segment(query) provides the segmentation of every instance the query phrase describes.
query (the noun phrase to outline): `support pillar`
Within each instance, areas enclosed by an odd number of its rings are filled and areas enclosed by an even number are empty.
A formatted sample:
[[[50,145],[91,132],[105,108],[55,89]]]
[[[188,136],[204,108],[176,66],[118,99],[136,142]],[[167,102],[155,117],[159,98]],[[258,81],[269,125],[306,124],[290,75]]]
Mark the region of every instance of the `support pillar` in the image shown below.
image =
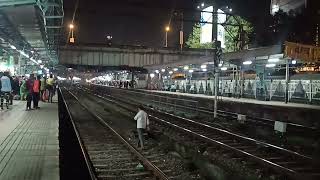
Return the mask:
[[[289,61],[287,58],[286,63],[286,69],[285,84],[285,103],[288,103],[289,99],[289,77],[290,79],[289,74]]]

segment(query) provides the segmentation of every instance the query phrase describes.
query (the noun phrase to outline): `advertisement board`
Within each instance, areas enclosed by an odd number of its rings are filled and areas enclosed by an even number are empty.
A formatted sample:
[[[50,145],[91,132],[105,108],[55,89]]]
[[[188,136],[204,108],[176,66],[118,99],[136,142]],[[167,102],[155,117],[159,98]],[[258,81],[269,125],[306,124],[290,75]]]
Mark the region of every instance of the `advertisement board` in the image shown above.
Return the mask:
[[[290,42],[285,42],[285,56],[288,57],[295,59],[299,59],[305,62],[319,62],[320,60],[320,47],[313,46],[301,44]]]

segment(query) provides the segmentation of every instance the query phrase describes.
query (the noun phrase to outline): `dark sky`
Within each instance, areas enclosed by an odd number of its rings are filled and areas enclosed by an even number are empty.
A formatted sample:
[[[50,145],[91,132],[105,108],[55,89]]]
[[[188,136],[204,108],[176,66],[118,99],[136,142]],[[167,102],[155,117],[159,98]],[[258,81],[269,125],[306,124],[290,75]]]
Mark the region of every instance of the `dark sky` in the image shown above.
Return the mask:
[[[106,43],[106,35],[112,35],[114,44],[142,45],[156,47],[163,46],[165,34],[164,27],[169,23],[172,11],[183,10],[184,14],[184,19],[195,20],[199,19],[200,14],[197,10],[196,6],[202,2],[208,3],[211,1],[185,0],[80,0],[78,9],[75,18],[75,31],[76,41],[82,43]],[[269,8],[270,0],[217,0],[220,7],[230,6],[235,14],[243,16],[257,26],[263,22],[263,16],[269,12]],[[181,23],[178,18],[172,17],[171,26],[172,31],[169,34],[169,46],[176,46],[178,42],[180,26]],[[71,22],[72,16],[76,2],[76,0],[64,0],[65,12],[65,20],[66,26]],[[184,22],[185,34],[185,40],[191,31],[194,22]]]

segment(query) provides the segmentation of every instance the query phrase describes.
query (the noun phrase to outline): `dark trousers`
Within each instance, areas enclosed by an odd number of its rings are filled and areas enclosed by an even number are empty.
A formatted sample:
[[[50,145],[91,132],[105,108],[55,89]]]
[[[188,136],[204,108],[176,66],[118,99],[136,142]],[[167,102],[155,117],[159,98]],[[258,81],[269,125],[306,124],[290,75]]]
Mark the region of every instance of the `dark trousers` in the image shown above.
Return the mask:
[[[34,108],[38,108],[40,106],[38,106],[40,95],[40,93],[38,92],[33,92],[32,94],[33,102],[33,106]]]
[[[31,107],[32,95],[29,93],[28,93],[26,98],[27,102],[27,110],[28,108],[31,109]]]
[[[0,107],[1,105],[1,109],[3,109],[4,99],[6,100],[6,105],[8,108],[9,102],[9,98],[10,100],[9,95],[11,93],[7,92],[0,92],[1,103]]]
[[[143,148],[144,146],[144,136],[143,138],[144,129],[142,128],[137,128],[138,136],[140,144],[140,147]]]
[[[41,90],[40,93],[40,100],[45,101],[43,98],[43,96],[45,92],[45,90]]]
[[[48,102],[51,102],[52,104],[52,98],[54,94],[54,91],[53,86],[48,86],[49,95],[48,96]]]

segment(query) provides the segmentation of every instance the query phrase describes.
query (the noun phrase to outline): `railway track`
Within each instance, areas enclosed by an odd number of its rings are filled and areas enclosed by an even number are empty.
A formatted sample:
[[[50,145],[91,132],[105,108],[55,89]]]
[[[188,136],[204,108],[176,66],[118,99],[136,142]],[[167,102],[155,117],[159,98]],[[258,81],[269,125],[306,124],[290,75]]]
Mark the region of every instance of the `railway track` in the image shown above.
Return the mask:
[[[89,111],[89,109],[79,102],[77,97],[73,94],[63,89],[62,95],[72,120],[76,127],[77,131],[80,136],[83,147],[90,160],[91,168],[90,172],[94,172],[94,179],[126,179],[130,180],[139,179],[155,179],[168,180],[169,178],[159,167],[155,165],[156,162],[163,160],[161,154],[154,154],[152,155],[144,154],[140,152],[128,142],[100,117]],[[171,170],[167,171],[171,173]]]
[[[155,95],[150,92],[143,91],[139,90],[129,89],[116,89],[124,92],[124,95],[127,95],[129,93],[134,93],[135,97],[139,97],[141,95],[140,101],[141,100],[142,102],[142,100],[151,104],[157,104],[162,105],[166,107],[177,107],[181,109],[186,109],[189,111],[198,113],[203,114],[212,115],[212,117],[214,113],[212,109],[209,109],[205,107],[197,106],[197,108],[194,107],[195,104],[190,105],[186,105],[183,101],[172,102],[172,100],[170,103],[170,99],[176,99],[174,98],[167,98],[167,96],[157,94],[156,96],[163,100],[167,99],[167,102],[161,102],[151,98],[143,98],[146,94],[151,95]],[[318,133],[318,129],[316,127],[312,127],[294,123],[287,122],[287,129],[289,132],[296,133],[303,133],[304,135],[308,134],[308,136],[313,136]],[[265,118],[254,117],[249,115],[246,115],[247,117],[246,121],[255,125],[259,125],[266,126],[272,128],[273,128],[275,122],[276,121],[271,119]],[[237,113],[220,110],[218,110],[218,117],[220,117],[224,118],[228,120],[236,120],[238,115]],[[106,88],[105,86],[101,86],[99,87]],[[134,100],[138,102],[139,99]],[[98,87],[100,86],[98,85],[94,85]],[[182,99],[185,100],[187,99]]]
[[[235,159],[238,161],[250,161],[250,164],[255,167],[257,165],[262,168],[271,169],[272,171],[290,178],[291,179],[313,179],[315,180],[320,178],[319,168],[313,164],[312,158],[286,149],[262,142],[246,137],[221,129],[188,119],[179,117],[168,113],[149,108],[148,111],[150,114],[150,119],[154,121],[156,126],[169,127],[177,130],[187,136],[191,136],[192,138],[196,138],[199,144],[206,144],[208,152],[209,152],[216,147],[222,148],[224,154],[231,159]],[[137,104],[116,98],[109,95],[102,96],[98,95],[101,98],[123,107],[133,110]],[[93,93],[87,90],[86,90],[88,93]]]

